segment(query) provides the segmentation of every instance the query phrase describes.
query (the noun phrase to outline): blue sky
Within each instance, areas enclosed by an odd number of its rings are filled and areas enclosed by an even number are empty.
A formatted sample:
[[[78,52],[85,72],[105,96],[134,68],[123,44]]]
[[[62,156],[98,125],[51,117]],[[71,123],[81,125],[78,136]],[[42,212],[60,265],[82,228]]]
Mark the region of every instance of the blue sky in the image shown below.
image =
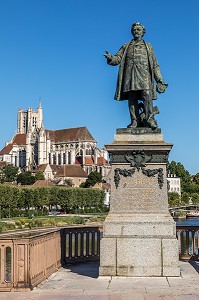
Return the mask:
[[[198,120],[199,100],[198,90],[199,82],[199,41],[198,37],[199,23],[199,0],[174,0],[161,1],[157,0],[127,1],[99,0],[0,0],[0,91],[1,107],[0,130],[0,148],[4,147],[4,142],[11,139],[17,127],[17,111],[20,106],[25,110],[29,107],[37,108],[41,97],[43,109],[45,129],[57,129],[86,126],[98,143],[99,147],[112,142],[116,128],[124,128],[129,124],[130,120],[126,101],[117,102],[113,100],[115,91],[118,67],[112,67],[107,65],[103,54],[106,49],[113,54],[126,42],[132,38],[130,30],[132,23],[138,21],[144,24],[146,28],[145,40],[151,43],[154,48],[164,80],[170,84],[166,92],[160,95],[155,103],[159,107],[160,113],[157,117],[159,127],[161,128],[166,142],[174,144],[170,156],[170,160],[180,161],[191,174],[199,173],[199,124]]]

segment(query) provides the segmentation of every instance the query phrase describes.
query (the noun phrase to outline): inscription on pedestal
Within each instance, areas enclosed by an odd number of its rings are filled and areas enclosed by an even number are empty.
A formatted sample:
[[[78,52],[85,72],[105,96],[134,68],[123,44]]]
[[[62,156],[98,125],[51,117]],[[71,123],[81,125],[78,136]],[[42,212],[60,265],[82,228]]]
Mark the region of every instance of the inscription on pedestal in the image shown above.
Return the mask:
[[[156,177],[147,177],[141,172],[136,170],[133,176],[128,177],[121,176],[119,185],[113,192],[112,198],[113,196],[114,200],[111,205],[111,210],[115,212],[115,211],[120,212],[140,212],[159,211],[161,204],[161,194],[159,186]]]

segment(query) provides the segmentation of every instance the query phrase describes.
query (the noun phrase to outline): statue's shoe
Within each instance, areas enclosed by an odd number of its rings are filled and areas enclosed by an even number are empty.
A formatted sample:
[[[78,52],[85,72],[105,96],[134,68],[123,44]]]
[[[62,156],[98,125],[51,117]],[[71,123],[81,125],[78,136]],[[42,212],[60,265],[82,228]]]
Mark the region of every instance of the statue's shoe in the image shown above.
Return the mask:
[[[135,119],[132,123],[127,126],[127,128],[136,128],[137,126],[137,121]]]
[[[155,129],[158,127],[156,121],[153,119],[149,120],[148,119],[148,124],[150,128],[154,130]]]

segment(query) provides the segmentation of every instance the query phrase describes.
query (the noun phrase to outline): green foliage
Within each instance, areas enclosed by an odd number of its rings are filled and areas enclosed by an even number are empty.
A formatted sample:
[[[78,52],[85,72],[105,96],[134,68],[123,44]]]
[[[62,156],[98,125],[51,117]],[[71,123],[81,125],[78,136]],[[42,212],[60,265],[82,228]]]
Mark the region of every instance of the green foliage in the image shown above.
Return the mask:
[[[69,187],[72,187],[73,185],[72,179],[69,178],[64,180],[64,184]]]
[[[186,192],[185,191],[182,195],[181,199],[181,203],[184,204],[189,204],[190,200],[190,194]]]
[[[178,193],[176,192],[170,192],[169,191],[168,196],[170,200],[179,199],[180,198]]]
[[[16,180],[17,178],[18,171],[18,167],[14,166],[10,164],[6,166],[2,169],[2,182],[12,182]]]
[[[88,176],[87,180],[84,182],[86,183],[82,183],[81,186],[83,188],[88,188],[93,186],[97,183],[103,182],[102,181],[102,175],[98,172],[94,171],[96,172],[91,172]]]
[[[43,172],[36,172],[35,175],[35,181],[40,180],[45,180],[45,178]]]
[[[20,183],[22,185],[30,185],[34,184],[34,183],[36,180],[34,176],[32,175],[30,171],[28,171],[26,172],[20,173],[17,177],[17,183]]]
[[[1,218],[9,216],[9,217],[12,216],[13,211],[16,215],[16,207],[17,209],[20,194],[17,187],[10,186],[4,185],[0,185],[0,216]]]
[[[196,182],[191,182],[187,188],[186,187],[186,192],[191,193],[189,194],[194,193],[199,193],[199,184],[195,183]]]
[[[20,218],[19,221],[22,225],[25,225],[26,221],[24,218]]]
[[[199,177],[199,173],[194,174],[196,175],[191,176],[181,163],[177,163],[174,161],[172,161],[172,162],[168,164],[168,171],[169,171],[177,176],[181,178],[181,185],[182,191],[181,204],[189,204],[191,200],[193,204],[195,204],[199,203]],[[172,199],[169,199],[170,203],[172,202]]]
[[[9,223],[0,222],[0,232],[2,232],[10,230],[14,230],[15,228],[15,224]]]
[[[177,206],[179,205],[181,201],[178,193],[174,192],[170,192],[169,194],[168,192],[168,200],[169,206],[174,207],[172,206]]]
[[[56,217],[44,218],[40,219],[32,220],[29,222],[29,226],[30,228],[35,227],[44,227],[57,226],[61,226],[73,224],[83,224],[85,223],[85,219],[81,217],[77,216],[73,217],[66,217],[62,216],[64,217]]]
[[[104,222],[106,217],[104,216],[100,217],[92,217],[88,219],[88,222]]]
[[[48,214],[48,207],[55,206],[59,205],[64,212],[69,213],[81,213],[103,212],[107,209],[104,205],[105,192],[97,189],[70,188],[62,187],[16,187],[4,185],[0,185],[0,218],[7,217],[14,217],[16,216],[31,217],[33,213],[35,215],[41,215]]]
[[[191,196],[191,200],[193,204],[199,204],[199,194],[197,193],[193,193]]]
[[[170,171],[170,173],[174,175],[174,174],[181,179],[181,184],[182,192],[186,192],[190,187],[191,181],[191,175],[189,173],[180,162],[170,161],[172,162],[168,164],[168,171]]]
[[[199,185],[199,173],[196,173],[196,174],[192,176],[192,178],[193,182]]]

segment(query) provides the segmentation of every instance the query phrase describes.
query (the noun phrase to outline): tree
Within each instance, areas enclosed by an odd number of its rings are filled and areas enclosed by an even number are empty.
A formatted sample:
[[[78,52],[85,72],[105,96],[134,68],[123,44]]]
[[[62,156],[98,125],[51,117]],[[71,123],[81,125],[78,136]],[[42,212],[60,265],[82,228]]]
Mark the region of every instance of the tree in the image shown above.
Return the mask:
[[[18,167],[14,166],[10,164],[6,166],[2,169],[2,181],[11,182],[15,181],[17,177],[18,171]]]
[[[189,193],[185,192],[182,194],[181,201],[181,203],[184,204],[189,204],[190,200],[190,198],[191,198]]]
[[[181,184],[182,192],[187,192],[189,190],[191,182],[191,175],[189,173],[180,162],[178,162],[172,161],[172,162],[168,164],[168,170],[171,174],[175,175],[174,174],[181,179]]]
[[[192,176],[192,179],[194,183],[199,184],[199,173],[196,173],[196,174]]]
[[[191,200],[193,204],[198,204],[199,202],[199,194],[197,193],[193,193],[191,196]]]
[[[73,182],[71,178],[66,179],[64,180],[64,184],[68,187],[72,187],[73,186]]]
[[[39,172],[41,171],[35,173],[35,181],[40,180],[45,180],[45,178],[43,172]]]
[[[169,192],[168,195],[168,200],[169,206],[175,206],[180,204],[180,198],[178,193],[174,192]]]
[[[94,171],[96,172],[91,172],[88,176],[87,181],[86,179],[85,183],[81,184],[81,188],[82,187],[88,188],[93,186],[97,183],[103,182],[102,181],[102,175],[98,172]]]
[[[20,173],[17,177],[17,183],[21,183],[21,185],[32,185],[35,181],[35,177],[32,175],[30,171],[28,171],[26,172]]]

